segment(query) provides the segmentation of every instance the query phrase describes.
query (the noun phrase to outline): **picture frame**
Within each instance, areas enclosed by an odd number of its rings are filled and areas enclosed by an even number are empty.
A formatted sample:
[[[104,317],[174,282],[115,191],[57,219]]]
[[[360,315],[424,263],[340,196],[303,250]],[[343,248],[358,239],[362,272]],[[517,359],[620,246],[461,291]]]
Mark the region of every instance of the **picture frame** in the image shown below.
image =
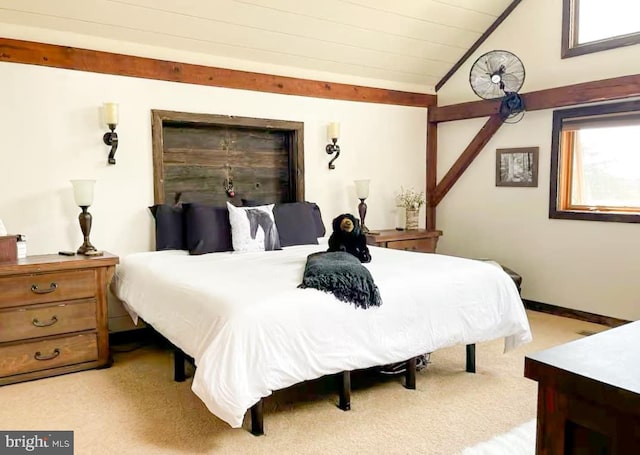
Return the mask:
[[[522,147],[520,148],[504,148],[496,149],[496,171],[495,182],[496,186],[507,187],[538,187],[538,169],[539,147]]]

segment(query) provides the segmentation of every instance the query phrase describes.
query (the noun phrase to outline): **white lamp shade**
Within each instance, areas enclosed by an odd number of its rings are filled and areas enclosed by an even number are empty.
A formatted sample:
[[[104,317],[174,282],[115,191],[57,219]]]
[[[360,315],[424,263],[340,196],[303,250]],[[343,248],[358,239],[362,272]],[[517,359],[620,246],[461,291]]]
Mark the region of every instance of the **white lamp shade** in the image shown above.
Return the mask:
[[[118,115],[118,104],[116,103],[109,102],[103,104],[103,110],[104,122],[108,125],[117,125],[119,120]]]
[[[89,206],[93,203],[94,188],[96,180],[86,179],[78,179],[76,180],[70,180],[73,186],[74,194],[75,201],[77,205],[81,207],[85,206]]]
[[[363,180],[356,180],[354,181],[356,190],[356,194],[359,199],[366,199],[369,195],[369,185],[370,181],[369,179],[365,179]]]
[[[328,125],[327,131],[328,139],[330,140],[334,139],[338,139],[340,136],[340,123],[336,122],[333,122]]]

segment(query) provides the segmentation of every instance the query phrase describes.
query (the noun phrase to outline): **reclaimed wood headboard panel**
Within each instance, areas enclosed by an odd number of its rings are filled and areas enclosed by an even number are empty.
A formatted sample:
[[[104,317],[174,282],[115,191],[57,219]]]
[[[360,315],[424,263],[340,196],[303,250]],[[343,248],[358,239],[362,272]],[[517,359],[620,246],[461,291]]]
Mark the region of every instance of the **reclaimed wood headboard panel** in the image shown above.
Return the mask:
[[[227,200],[239,205],[242,198],[265,202],[288,202],[304,200],[304,170],[303,123],[275,120],[205,114],[152,110],[153,161],[154,173],[154,204],[173,203],[179,198],[181,202],[200,202],[223,206]],[[227,177],[233,182],[234,196],[230,198],[225,185]]]

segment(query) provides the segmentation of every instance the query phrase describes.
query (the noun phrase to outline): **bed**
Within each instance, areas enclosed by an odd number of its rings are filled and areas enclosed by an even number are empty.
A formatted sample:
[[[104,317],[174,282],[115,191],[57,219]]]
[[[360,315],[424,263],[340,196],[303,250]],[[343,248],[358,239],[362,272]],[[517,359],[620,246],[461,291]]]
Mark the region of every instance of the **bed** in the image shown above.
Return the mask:
[[[185,251],[163,251],[136,253],[122,259],[114,277],[113,290],[135,317],[140,317],[193,359],[197,367],[191,388],[211,412],[235,428],[241,426],[246,411],[276,390],[323,376],[402,361],[445,347],[461,344],[468,345],[504,337],[505,352],[531,340],[531,335],[526,314],[515,285],[505,272],[490,263],[436,254],[426,254],[371,247],[372,262],[366,265],[378,286],[383,305],[362,310],[319,290],[298,288],[308,254],[327,249],[326,237],[317,244],[286,247],[281,250],[250,253],[221,252],[194,256]]]
[[[135,319],[141,318],[176,347],[176,380],[184,380],[183,358],[188,357],[197,366],[191,388],[213,414],[235,428],[241,427],[247,410],[251,410],[251,432],[262,435],[262,401],[274,391],[334,373],[341,379],[339,408],[350,409],[350,371],[406,361],[406,388],[415,388],[416,358],[439,348],[467,344],[467,371],[475,371],[475,343],[504,337],[505,352],[531,340],[528,320],[514,282],[500,267],[480,261],[440,255],[418,253],[370,246],[372,261],[365,265],[380,291],[382,306],[361,309],[316,289],[299,289],[308,255],[327,250],[327,234],[318,205],[305,201],[303,123],[296,122],[162,111],[152,111],[154,182],[155,251],[135,253],[122,258],[112,282],[112,290]],[[273,215],[282,248],[271,251],[236,252],[229,226],[233,206],[221,207],[231,200],[238,206],[258,205],[266,201],[274,202]]]

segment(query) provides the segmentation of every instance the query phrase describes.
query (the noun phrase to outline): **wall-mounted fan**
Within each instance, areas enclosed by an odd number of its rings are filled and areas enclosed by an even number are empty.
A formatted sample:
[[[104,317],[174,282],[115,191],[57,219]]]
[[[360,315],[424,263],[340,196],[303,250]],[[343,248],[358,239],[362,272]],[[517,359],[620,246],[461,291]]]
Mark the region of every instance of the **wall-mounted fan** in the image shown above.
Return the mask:
[[[518,93],[524,82],[525,76],[525,69],[520,59],[512,53],[504,50],[493,50],[482,55],[475,61],[470,70],[469,81],[472,89],[480,98],[488,99],[502,98],[499,112],[505,122],[514,123],[520,120],[524,114],[525,107],[522,99]]]

